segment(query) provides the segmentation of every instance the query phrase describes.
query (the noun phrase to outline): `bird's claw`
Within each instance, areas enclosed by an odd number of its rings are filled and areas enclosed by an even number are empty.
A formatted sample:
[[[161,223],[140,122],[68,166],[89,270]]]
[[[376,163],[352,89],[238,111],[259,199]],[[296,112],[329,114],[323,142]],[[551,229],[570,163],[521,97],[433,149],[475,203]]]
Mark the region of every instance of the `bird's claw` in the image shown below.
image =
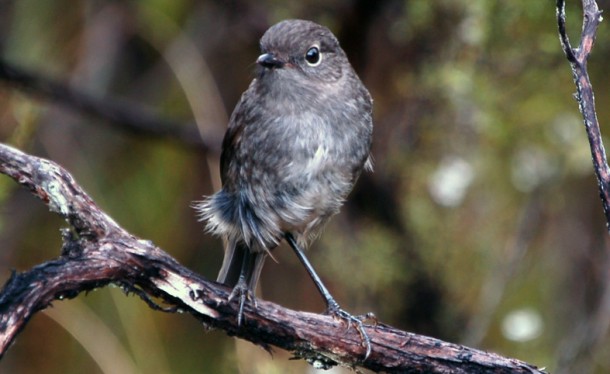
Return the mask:
[[[367,333],[364,328],[364,323],[363,321],[367,320],[372,319],[376,322],[376,318],[373,313],[368,313],[363,316],[355,316],[342,309],[337,303],[333,303],[328,305],[326,312],[326,314],[347,322],[347,329],[348,331],[352,324],[355,326],[361,338],[361,345],[366,348],[366,349],[363,361],[364,361],[370,356],[372,349],[371,341]]]
[[[238,297],[239,308],[237,315],[237,325],[240,326],[243,320],[244,306],[247,301],[251,301],[256,309],[257,303],[252,291],[249,288],[245,282],[239,281],[234,287],[227,299],[227,302],[230,303],[234,298]]]

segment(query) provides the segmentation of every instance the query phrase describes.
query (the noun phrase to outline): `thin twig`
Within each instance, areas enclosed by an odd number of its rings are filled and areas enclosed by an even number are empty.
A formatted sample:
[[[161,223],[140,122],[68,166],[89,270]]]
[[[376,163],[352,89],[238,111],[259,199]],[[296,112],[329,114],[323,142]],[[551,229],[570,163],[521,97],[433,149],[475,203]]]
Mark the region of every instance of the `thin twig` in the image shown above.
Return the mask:
[[[559,32],[560,36],[560,41],[565,54],[567,58],[571,63],[577,63],[576,57],[570,43],[566,30],[565,2],[565,0],[558,0],[557,3],[556,13],[557,15]]]

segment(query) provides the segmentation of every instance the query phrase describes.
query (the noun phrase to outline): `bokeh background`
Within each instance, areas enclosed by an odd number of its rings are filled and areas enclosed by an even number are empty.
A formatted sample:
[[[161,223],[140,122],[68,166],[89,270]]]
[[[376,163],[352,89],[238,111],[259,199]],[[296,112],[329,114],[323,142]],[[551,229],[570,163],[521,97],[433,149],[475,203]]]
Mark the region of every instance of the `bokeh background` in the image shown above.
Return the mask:
[[[125,109],[149,112],[171,124],[176,131],[193,130],[194,143],[201,139],[214,146],[209,150],[168,136],[151,136],[146,130],[135,133],[119,121],[109,121],[0,79],[0,141],[65,165],[102,208],[133,234],[153,241],[191,269],[214,279],[222,258],[221,241],[204,234],[190,203],[219,189],[218,148],[229,114],[254,75],[259,36],[272,24],[286,18],[309,18],[334,30],[355,68],[375,99],[374,173],[362,176],[348,203],[310,250],[310,258],[342,306],[356,314],[374,311],[381,321],[400,328],[522,359],[555,372],[603,373],[610,371],[610,265],[608,236],[590,160],[588,144],[574,98],[570,69],[558,43],[553,0],[311,0],[299,1],[219,0],[81,1],[0,0],[0,60],[45,79],[52,79],[102,103],[119,101]],[[205,329],[190,316],[155,313],[136,297],[124,295],[119,288],[107,287],[69,301],[55,302],[52,308],[36,315],[0,363],[1,373],[306,373],[314,370],[277,349],[272,356],[260,348]],[[59,255],[61,219],[7,177],[0,178],[0,282],[5,283],[12,269],[22,271]],[[260,296],[298,310],[323,311],[323,303],[302,267],[284,246],[275,251],[280,263],[268,262],[262,276]],[[609,27],[603,22],[589,64],[604,133],[610,123]],[[581,25],[580,1],[568,0],[568,26],[575,45]],[[601,9],[610,9],[609,1],[599,1]]]

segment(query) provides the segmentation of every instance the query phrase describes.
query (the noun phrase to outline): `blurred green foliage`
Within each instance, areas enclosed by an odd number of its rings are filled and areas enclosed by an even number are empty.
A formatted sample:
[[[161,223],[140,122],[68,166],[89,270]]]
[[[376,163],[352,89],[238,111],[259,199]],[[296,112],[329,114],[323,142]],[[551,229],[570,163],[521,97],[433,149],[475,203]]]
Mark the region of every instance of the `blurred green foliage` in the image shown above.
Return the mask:
[[[515,357],[557,372],[606,373],[610,366],[608,330],[610,303],[608,237],[591,165],[587,141],[572,93],[576,90],[557,38],[554,1],[418,0],[268,1],[41,1],[0,1],[0,58],[22,68],[59,81],[102,99],[112,96],[152,108],[161,116],[190,125],[195,122],[203,136],[221,136],[229,113],[253,76],[259,38],[267,27],[284,18],[308,18],[327,25],[336,33],[354,66],[375,98],[375,173],[363,175],[341,214],[335,218],[310,251],[311,260],[344,308],[357,314],[374,311],[381,321],[413,331]],[[65,165],[105,211],[132,233],[155,242],[188,267],[214,279],[222,257],[221,241],[205,235],[189,204],[218,189],[218,154],[206,154],[173,142],[135,136],[107,126],[103,121],[0,82],[0,140]],[[206,330],[190,317],[153,312],[141,301],[114,288],[105,288],[69,301],[57,302],[51,312],[36,315],[0,364],[0,373],[154,372],[267,373],[309,372],[306,364],[289,360],[283,351],[271,356],[258,347]],[[0,280],[5,283],[12,269],[23,270],[59,255],[61,220],[7,178],[0,178]],[[262,297],[293,308],[321,312],[322,303],[307,275],[285,247],[276,249],[280,264],[269,263],[262,274]],[[606,62],[610,57],[609,29],[602,23],[589,64],[601,125],[610,124],[609,85]],[[575,45],[582,20],[578,1],[569,1],[567,12],[570,33]],[[598,1],[602,9],[610,8],[609,1]]]

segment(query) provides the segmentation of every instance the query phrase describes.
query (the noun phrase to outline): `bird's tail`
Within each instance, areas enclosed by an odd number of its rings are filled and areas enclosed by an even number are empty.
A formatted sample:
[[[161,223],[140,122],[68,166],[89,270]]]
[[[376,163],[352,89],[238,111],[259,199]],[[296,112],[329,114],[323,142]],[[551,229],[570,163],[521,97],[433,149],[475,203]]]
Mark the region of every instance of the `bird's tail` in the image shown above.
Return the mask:
[[[264,261],[268,255],[267,252],[252,252],[249,247],[242,242],[236,243],[228,240],[225,245],[225,251],[223,263],[217,279],[217,281],[222,283],[230,287],[234,287],[237,283],[242,273],[250,290],[254,292],[264,264]]]

